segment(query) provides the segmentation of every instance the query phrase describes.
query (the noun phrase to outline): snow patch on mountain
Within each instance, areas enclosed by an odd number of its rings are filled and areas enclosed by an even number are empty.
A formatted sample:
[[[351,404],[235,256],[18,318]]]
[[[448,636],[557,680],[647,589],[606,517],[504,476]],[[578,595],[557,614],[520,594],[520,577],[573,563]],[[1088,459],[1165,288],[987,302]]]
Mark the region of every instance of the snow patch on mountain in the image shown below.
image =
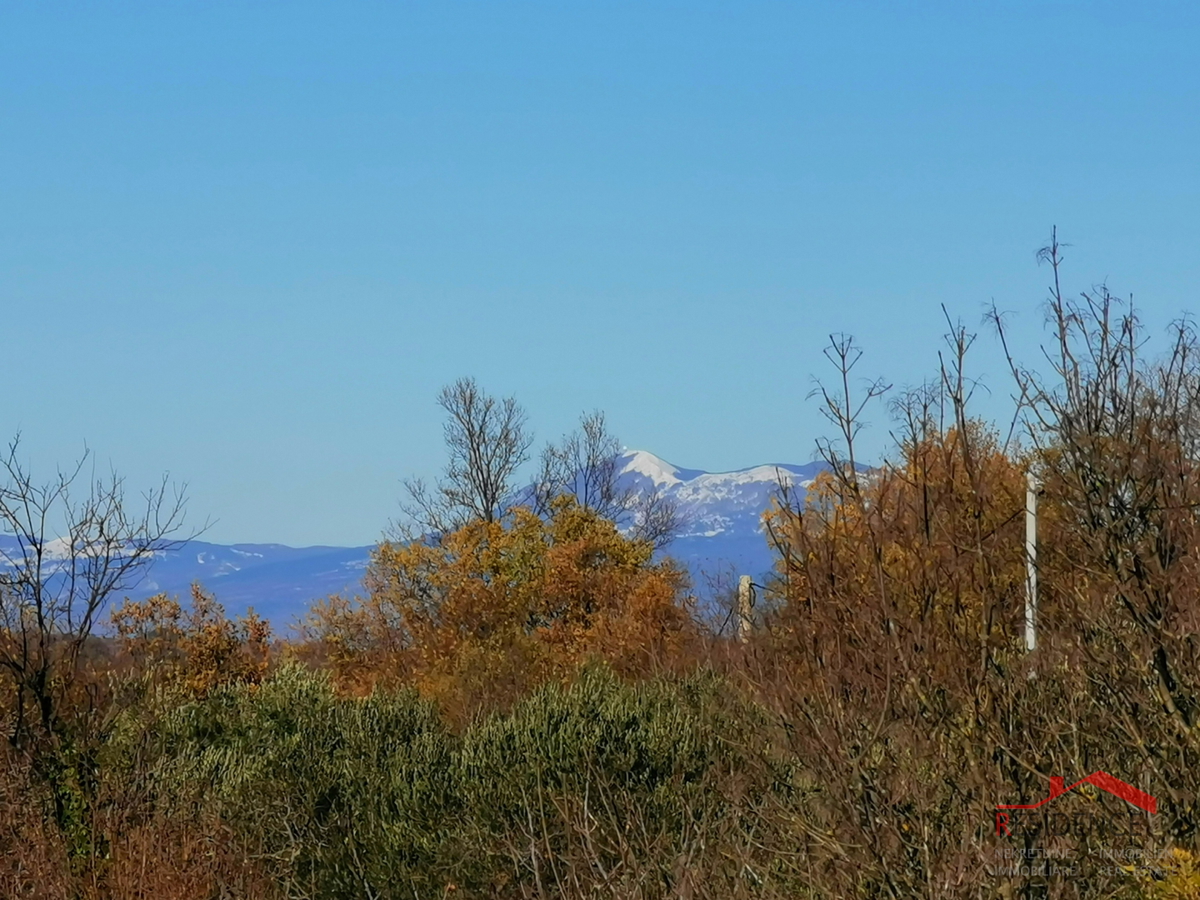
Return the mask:
[[[654,455],[645,451],[627,451],[622,456],[622,465],[620,469],[620,475],[627,476],[642,476],[658,487],[667,487],[681,483],[677,468]]]

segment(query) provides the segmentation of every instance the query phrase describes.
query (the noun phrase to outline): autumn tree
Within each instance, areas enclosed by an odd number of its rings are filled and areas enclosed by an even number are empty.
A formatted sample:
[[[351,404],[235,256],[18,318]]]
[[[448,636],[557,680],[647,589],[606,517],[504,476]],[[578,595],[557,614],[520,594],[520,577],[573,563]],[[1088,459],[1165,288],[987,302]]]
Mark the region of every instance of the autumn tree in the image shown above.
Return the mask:
[[[624,537],[610,521],[565,496],[555,500],[548,518],[521,507],[503,521],[474,521],[444,536],[440,543],[383,541],[374,551],[366,580],[369,595],[360,603],[336,599],[314,609],[308,632],[322,643],[344,683],[364,686],[380,678],[411,679],[461,710],[486,702],[505,703],[542,681],[567,674],[591,655],[609,660],[624,671],[647,671],[682,646],[693,634],[684,574],[669,562],[655,563],[649,541]]]
[[[187,696],[202,697],[218,685],[234,683],[258,683],[265,676],[270,660],[271,626],[251,610],[244,617],[229,619],[213,594],[207,592],[197,583],[191,588],[191,601],[186,608],[176,599],[161,593],[140,601],[128,599],[112,611],[111,621],[122,651],[139,675],[154,684],[180,688]]]
[[[778,553],[780,603],[753,649],[759,654],[749,672],[768,703],[778,709],[790,747],[822,790],[807,811],[814,821],[804,838],[806,856],[832,895],[957,897],[977,894],[1015,896],[1013,879],[990,875],[981,863],[994,849],[991,817],[1002,796],[1044,796],[1048,775],[1080,769],[1099,745],[1066,742],[1063,732],[1101,735],[1102,712],[1075,668],[1051,666],[1053,677],[1028,678],[1033,663],[1023,648],[1025,459],[1012,453],[996,430],[972,415],[968,354],[973,336],[952,322],[937,379],[901,394],[893,403],[897,442],[893,456],[867,473],[850,464],[864,399],[880,394],[880,382],[870,380],[859,394],[848,370],[859,356],[836,338],[829,354],[837,370],[836,386],[820,393],[841,440],[834,463],[801,500],[779,504],[766,519]],[[1029,838],[1049,846],[1097,835],[1041,833]],[[1056,539],[1055,509],[1045,507],[1046,540]],[[1046,653],[1063,653],[1065,644],[1047,638]],[[1081,878],[1081,890],[1099,890],[1098,883]],[[1046,602],[1048,618],[1057,622],[1053,601]],[[1058,581],[1057,573],[1044,572],[1044,583]]]
[[[185,500],[181,489],[171,489],[165,479],[136,501],[127,500],[123,480],[114,473],[98,477],[88,468],[89,454],[45,482],[37,481],[19,455],[19,440],[14,440],[0,460],[0,530],[8,538],[0,550],[0,710],[9,745],[46,795],[54,825],[75,854],[89,854],[96,850],[88,819],[97,797],[98,752],[105,718],[105,678],[93,676],[98,648],[92,634],[109,600],[137,582],[155,556],[180,544]]]
[[[1060,539],[1050,544],[1046,564],[1074,573],[1074,584],[1060,588],[1057,602],[1080,634],[1080,659],[1108,700],[1116,733],[1136,752],[1137,763],[1165,797],[1168,826],[1176,837],[1194,840],[1200,833],[1200,788],[1192,775],[1200,766],[1200,518],[1200,342],[1190,319],[1172,323],[1168,351],[1158,358],[1147,354],[1144,328],[1132,303],[1114,296],[1105,285],[1069,298],[1061,287],[1062,247],[1055,232],[1038,258],[1049,265],[1052,279],[1047,311],[1054,338],[1045,354],[1051,368],[1043,373],[1009,359],[1047,502],[1059,510],[1063,526]],[[994,309],[991,317],[1004,340],[1008,329]]]
[[[974,337],[953,322],[936,380],[897,397],[895,454],[867,474],[849,465],[863,397],[878,391],[874,380],[858,395],[848,367],[858,357],[835,340],[836,387],[820,392],[841,439],[837,464],[802,497],[780,503],[766,520],[778,554],[780,607],[751,651],[746,671],[766,701],[778,709],[790,746],[821,790],[804,837],[807,860],[834,895],[1083,897],[1109,895],[1128,887],[1129,876],[1095,867],[1066,877],[991,872],[979,863],[997,846],[992,821],[996,803],[1045,798],[1052,777],[1080,778],[1103,767],[1159,798],[1158,819],[1151,823],[1114,798],[1074,794],[1057,802],[1065,817],[1054,824],[1032,817],[1010,846],[1047,848],[1079,857],[1133,836],[1142,852],[1197,848],[1196,715],[1200,642],[1198,493],[1195,418],[1200,392],[1195,339],[1186,323],[1175,326],[1166,357],[1146,358],[1137,317],[1102,288],[1069,300],[1058,287],[1058,246],[1045,252],[1055,274],[1050,303],[1049,370],[1012,365],[1027,429],[1021,446],[974,416],[967,355]],[[1038,644],[1031,654],[1024,644],[1024,498],[1028,471],[1040,479]]]

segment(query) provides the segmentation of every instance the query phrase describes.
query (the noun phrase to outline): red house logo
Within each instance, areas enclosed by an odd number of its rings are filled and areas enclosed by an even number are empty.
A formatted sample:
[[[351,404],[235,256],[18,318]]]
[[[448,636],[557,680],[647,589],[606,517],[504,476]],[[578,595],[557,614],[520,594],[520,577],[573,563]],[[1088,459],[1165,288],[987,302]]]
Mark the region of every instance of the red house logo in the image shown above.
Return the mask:
[[[1009,828],[1009,814],[1003,810],[1032,810],[1041,808],[1061,796],[1070,792],[1080,785],[1087,783],[1107,792],[1151,814],[1157,813],[1157,798],[1138,789],[1124,781],[1103,771],[1098,771],[1069,786],[1065,786],[1063,777],[1055,776],[1050,777],[1050,795],[1035,804],[998,804],[996,808],[996,835],[1011,835]]]

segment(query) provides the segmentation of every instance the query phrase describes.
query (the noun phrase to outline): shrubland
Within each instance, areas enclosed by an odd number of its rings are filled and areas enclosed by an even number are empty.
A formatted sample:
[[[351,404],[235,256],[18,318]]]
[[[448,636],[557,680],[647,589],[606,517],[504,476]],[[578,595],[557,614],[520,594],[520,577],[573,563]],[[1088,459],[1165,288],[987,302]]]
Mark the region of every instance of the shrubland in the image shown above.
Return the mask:
[[[846,337],[830,343],[837,381],[817,391],[835,431],[823,446],[830,470],[800,498],[783,486],[763,525],[777,558],[775,577],[761,591],[749,640],[701,624],[686,576],[661,552],[672,511],[614,489],[602,417],[547,451],[535,488],[522,495],[511,480],[530,445],[520,408],[463,381],[443,393],[451,460],[442,482],[410,486],[417,527],[378,544],[360,595],[315,603],[294,639],[279,640],[254,616],[232,621],[199,586],[187,605],[165,596],[117,605],[97,633],[46,634],[41,646],[53,716],[30,719],[17,699],[33,690],[10,665],[2,689],[7,739],[0,766],[0,895],[16,897],[495,898],[1199,897],[1197,768],[1200,738],[1199,346],[1188,322],[1178,323],[1164,355],[1147,355],[1137,317],[1102,288],[1071,300],[1058,289],[1059,249],[1052,243],[1047,362],[1035,371],[1010,360],[1019,428],[998,428],[974,414],[969,333],[953,324],[933,380],[890,398],[897,444],[882,465],[866,470],[854,447],[865,404],[885,398],[877,381],[856,394],[858,351]],[[1000,826],[996,805],[1031,803],[1101,770],[1158,799],[1154,816],[1088,783]],[[1025,503],[1029,475],[1039,495],[1037,646],[1026,645]],[[6,659],[18,660],[23,608],[7,585]]]

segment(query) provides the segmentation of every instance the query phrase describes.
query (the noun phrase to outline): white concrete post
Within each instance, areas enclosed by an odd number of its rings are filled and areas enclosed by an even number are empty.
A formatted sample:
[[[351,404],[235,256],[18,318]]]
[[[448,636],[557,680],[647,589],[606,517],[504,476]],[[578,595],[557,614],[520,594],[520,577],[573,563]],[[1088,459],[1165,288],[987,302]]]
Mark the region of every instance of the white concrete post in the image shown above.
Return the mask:
[[[1036,633],[1038,600],[1037,593],[1037,500],[1039,484],[1031,472],[1027,477],[1025,554],[1027,567],[1026,578],[1025,631],[1025,641],[1027,652],[1036,649]]]
[[[744,575],[739,579],[738,599],[738,620],[737,627],[739,640],[743,642],[748,641],[752,623],[752,580],[750,576]]]

